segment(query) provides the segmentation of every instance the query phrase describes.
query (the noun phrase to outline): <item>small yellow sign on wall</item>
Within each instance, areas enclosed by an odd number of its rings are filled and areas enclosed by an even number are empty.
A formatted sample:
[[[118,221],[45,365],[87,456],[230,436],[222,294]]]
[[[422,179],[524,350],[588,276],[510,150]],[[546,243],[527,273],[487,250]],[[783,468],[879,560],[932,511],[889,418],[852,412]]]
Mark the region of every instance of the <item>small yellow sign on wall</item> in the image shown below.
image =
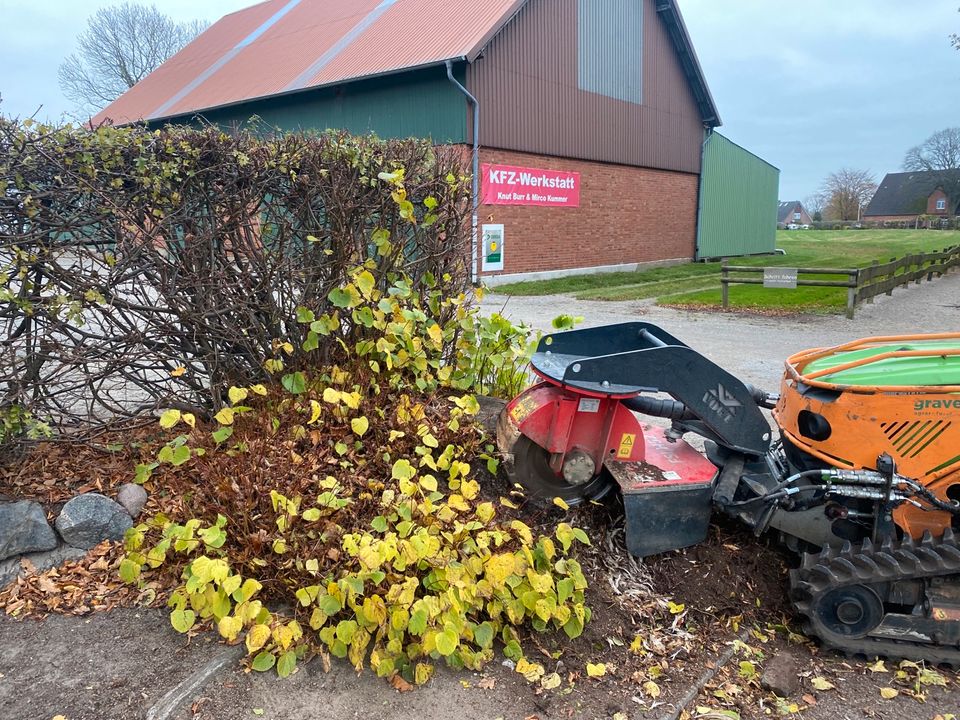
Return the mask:
[[[636,434],[623,433],[621,437],[617,454],[618,459],[630,458],[636,439]]]

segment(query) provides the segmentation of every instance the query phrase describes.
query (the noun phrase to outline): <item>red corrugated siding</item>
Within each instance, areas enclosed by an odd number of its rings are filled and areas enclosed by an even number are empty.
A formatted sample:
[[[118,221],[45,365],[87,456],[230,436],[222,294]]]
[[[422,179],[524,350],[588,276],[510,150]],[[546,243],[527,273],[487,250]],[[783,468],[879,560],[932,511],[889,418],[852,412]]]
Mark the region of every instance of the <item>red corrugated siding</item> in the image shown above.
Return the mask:
[[[481,103],[481,141],[484,146],[695,173],[700,171],[703,128],[701,116],[671,41],[656,12],[654,0],[644,0],[643,35],[643,105],[639,105],[580,90],[578,84],[577,0],[530,0],[517,15],[492,41],[482,57],[468,69],[468,86]]]
[[[512,13],[519,0],[397,0],[315,75],[304,82],[303,89],[466,56]],[[175,103],[164,108],[159,117],[168,117],[285,92],[296,79],[380,5],[380,0],[302,0],[262,35]],[[222,18],[201,36],[99,114],[93,122],[109,119],[119,123],[147,119],[187,87],[287,4],[288,0],[272,0]]]
[[[177,93],[191,80],[200,74],[272,16],[278,7],[282,5],[281,0],[272,0],[238,12],[225,16],[179,52],[170,58],[147,77],[125,93],[94,118],[94,124],[109,118],[118,123],[135,121],[146,118],[159,106]]]

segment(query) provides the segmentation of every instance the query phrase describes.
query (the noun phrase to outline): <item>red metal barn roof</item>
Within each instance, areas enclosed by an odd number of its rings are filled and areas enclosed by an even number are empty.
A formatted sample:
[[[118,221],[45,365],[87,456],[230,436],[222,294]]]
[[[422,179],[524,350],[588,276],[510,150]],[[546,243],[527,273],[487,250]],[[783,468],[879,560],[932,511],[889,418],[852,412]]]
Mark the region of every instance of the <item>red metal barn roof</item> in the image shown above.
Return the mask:
[[[108,120],[118,124],[167,118],[255,99],[463,58],[471,60],[525,1],[517,0],[270,0],[224,17],[101,112],[91,121],[95,125]]]

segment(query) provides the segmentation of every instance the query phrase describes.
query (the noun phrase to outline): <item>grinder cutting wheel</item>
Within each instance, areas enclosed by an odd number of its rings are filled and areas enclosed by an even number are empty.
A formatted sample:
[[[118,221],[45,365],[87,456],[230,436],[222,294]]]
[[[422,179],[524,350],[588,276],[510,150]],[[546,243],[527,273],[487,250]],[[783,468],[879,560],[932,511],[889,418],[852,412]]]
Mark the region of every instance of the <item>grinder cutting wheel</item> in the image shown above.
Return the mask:
[[[540,381],[511,401],[501,414],[497,432],[507,474],[537,496],[561,498],[571,505],[619,490],[623,496],[628,550],[642,557],[703,541],[713,508],[735,517],[760,534],[772,529],[802,558],[791,576],[791,595],[808,631],[825,645],[850,653],[914,658],[960,666],[960,547],[953,533],[960,527],[960,333],[870,338],[830,348],[806,351],[788,358],[779,396],[745,384],[660,328],[649,323],[628,323],[549,335],[541,340],[531,364]],[[689,432],[703,437],[706,449],[703,455],[682,438]],[[670,420],[667,428],[643,422],[642,415]],[[760,408],[772,409],[777,428],[775,434]]]

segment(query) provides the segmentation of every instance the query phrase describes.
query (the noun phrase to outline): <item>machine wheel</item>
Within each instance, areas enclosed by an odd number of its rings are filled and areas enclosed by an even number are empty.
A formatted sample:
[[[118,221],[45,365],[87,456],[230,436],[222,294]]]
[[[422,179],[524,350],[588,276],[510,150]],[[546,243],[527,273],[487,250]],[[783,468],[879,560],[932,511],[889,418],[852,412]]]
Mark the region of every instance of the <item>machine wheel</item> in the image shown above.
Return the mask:
[[[885,606],[887,590],[894,583],[905,581],[930,582],[934,580],[954,586],[960,581],[960,545],[949,528],[939,540],[927,534],[920,543],[908,537],[901,540],[886,540],[877,546],[866,539],[859,547],[846,542],[842,548],[827,547],[818,554],[804,554],[801,568],[791,571],[791,595],[795,609],[803,620],[805,633],[820,640],[822,645],[850,655],[898,657],[960,667],[960,620],[944,618],[932,624],[927,617],[927,609],[923,599],[914,607]],[[882,631],[882,626],[889,620],[895,622],[896,631]]]
[[[517,482],[537,497],[548,498],[559,497],[572,506],[588,500],[599,500],[613,489],[615,481],[603,467],[600,472],[582,484],[569,484],[562,475],[557,475],[549,465],[549,452],[522,434],[516,438],[510,451],[513,456],[513,463],[507,462],[505,466],[508,476],[513,482]]]

